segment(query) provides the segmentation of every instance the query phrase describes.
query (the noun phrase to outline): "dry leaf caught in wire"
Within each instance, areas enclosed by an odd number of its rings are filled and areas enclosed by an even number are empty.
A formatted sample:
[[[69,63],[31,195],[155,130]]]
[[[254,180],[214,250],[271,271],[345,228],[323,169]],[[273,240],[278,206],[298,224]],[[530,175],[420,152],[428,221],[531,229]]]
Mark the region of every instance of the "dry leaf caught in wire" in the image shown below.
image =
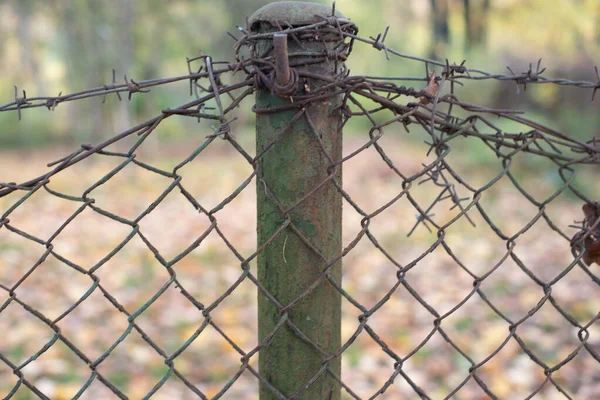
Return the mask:
[[[600,265],[600,224],[593,228],[590,235],[585,238],[583,243],[585,248],[582,258],[586,265],[590,266],[594,263]],[[572,240],[572,244],[575,245],[588,231],[596,222],[600,216],[600,203],[596,201],[585,204],[582,208],[584,215],[583,227],[584,229],[575,235]]]
[[[435,97],[438,92],[439,88],[439,84],[436,80],[437,76],[435,71],[433,71],[433,72],[429,74],[429,80],[428,85],[425,89],[425,92],[432,96],[433,97]],[[426,105],[431,103],[431,99],[426,96],[422,96],[419,102],[422,104]]]

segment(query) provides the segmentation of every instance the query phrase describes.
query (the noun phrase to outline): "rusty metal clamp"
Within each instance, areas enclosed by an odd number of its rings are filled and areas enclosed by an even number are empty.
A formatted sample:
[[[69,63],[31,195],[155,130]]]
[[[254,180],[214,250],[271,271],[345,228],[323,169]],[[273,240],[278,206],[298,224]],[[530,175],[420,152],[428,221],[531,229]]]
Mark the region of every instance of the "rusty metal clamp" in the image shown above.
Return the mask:
[[[287,45],[288,35],[284,33],[276,33],[273,35],[274,55],[274,64],[275,64],[273,85],[272,89],[275,94],[283,96],[289,96],[295,93],[298,81],[298,73],[292,68],[290,68],[289,64],[288,43]]]

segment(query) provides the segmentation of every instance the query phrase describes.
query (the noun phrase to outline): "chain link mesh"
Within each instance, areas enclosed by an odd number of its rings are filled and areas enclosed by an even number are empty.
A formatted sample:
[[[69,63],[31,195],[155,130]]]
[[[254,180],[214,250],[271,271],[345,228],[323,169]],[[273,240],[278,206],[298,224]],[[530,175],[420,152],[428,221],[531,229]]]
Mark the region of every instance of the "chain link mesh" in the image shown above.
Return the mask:
[[[351,21],[326,15],[315,25],[279,28],[297,42],[333,33],[347,40],[339,51],[313,55],[316,61],[344,59],[359,41],[387,54],[425,63],[426,78],[355,76],[346,71],[332,79],[298,70],[299,79],[320,79],[330,83],[297,99],[288,107],[298,112],[267,149],[277,145],[296,121],[306,122],[329,162],[328,171],[344,166],[344,183],[333,174],[292,206],[279,203],[266,183],[257,180],[262,155],[234,135],[236,109],[260,87],[272,87],[273,59],[244,57],[243,50],[274,33],[253,34],[248,26],[236,40],[234,63],[215,62],[207,55],[188,59],[189,74],[178,77],[110,85],[58,97],[17,98],[0,111],[44,106],[52,110],[63,102],[116,93],[144,93],[150,87],[188,79],[194,99],[96,145],[86,145],[52,164],[49,173],[23,183],[0,183],[0,220],[1,304],[0,389],[6,398],[61,398],[52,382],[67,381],[71,398],[255,398],[259,380],[279,399],[296,399],[325,373],[342,384],[344,398],[569,398],[594,398],[600,371],[598,278],[594,271],[597,217],[593,174],[600,148],[594,140],[584,141],[523,117],[522,111],[494,109],[458,100],[456,87],[487,79],[514,81],[519,87],[542,82],[596,91],[600,83],[545,78],[539,64],[523,73],[494,74],[460,65],[401,54],[383,44],[388,32],[365,40]],[[327,267],[308,289],[290,304],[281,304],[261,284],[254,271],[255,257],[279,235],[295,235],[319,256]],[[284,394],[268,383],[257,368],[257,356],[279,329],[290,329],[324,359],[322,367],[297,393]],[[327,259],[290,219],[288,214],[322,187],[332,185],[344,198],[344,250],[336,259]],[[299,329],[287,312],[327,281],[343,295],[343,345],[333,354],[326,353]],[[144,159],[143,145],[172,117],[205,120],[213,128],[199,146],[169,167]],[[344,125],[368,126],[366,139],[348,137],[343,159],[331,158],[303,106],[319,100],[341,94]],[[255,184],[277,206],[283,219],[279,230],[262,247],[254,248]],[[266,341],[257,342],[256,325],[256,292],[281,310],[281,320]],[[341,258],[344,265],[344,282],[336,282],[327,272]],[[327,365],[342,356],[342,377],[335,374]],[[422,88],[399,86],[395,81],[423,81]],[[568,227],[574,219],[584,220],[580,225]],[[428,70],[439,66],[439,78]],[[223,84],[244,75],[237,83]]]

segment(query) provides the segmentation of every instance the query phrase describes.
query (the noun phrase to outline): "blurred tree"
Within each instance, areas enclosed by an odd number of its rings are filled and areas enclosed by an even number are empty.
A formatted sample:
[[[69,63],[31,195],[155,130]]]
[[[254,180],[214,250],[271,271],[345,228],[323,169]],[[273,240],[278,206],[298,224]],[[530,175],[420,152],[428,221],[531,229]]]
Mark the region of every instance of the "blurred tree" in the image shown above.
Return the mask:
[[[600,45],[600,7],[597,7],[596,10],[596,24],[595,22],[596,37],[597,43],[599,43]]]
[[[44,92],[44,88],[39,78],[40,68],[39,62],[40,58],[36,51],[37,49],[37,44],[32,32],[32,17],[35,4],[34,0],[24,0],[11,3],[16,16],[16,22],[17,34],[21,43],[19,50],[19,58],[18,63],[20,72],[34,82],[36,88],[31,88],[29,94],[34,90],[38,93]],[[20,140],[25,148],[30,147],[34,140],[32,137],[24,137]]]
[[[466,39],[465,43],[468,49],[478,47],[484,45],[487,39],[488,23],[489,25],[488,16],[490,5],[490,0],[463,0],[464,10],[464,16]]]
[[[447,45],[450,37],[449,20],[449,0],[430,0],[431,12],[431,18],[433,37],[430,48],[430,57],[435,59],[444,58],[445,45]]]
[[[99,86],[107,77],[107,73],[114,64],[111,53],[105,51],[108,32],[107,26],[112,23],[109,14],[110,7],[106,7],[100,2],[73,1],[61,3],[62,7],[57,9],[58,15],[64,22],[62,26],[65,36],[64,50],[67,62],[68,90],[75,91],[82,87],[90,88]],[[70,114],[69,121],[71,125],[69,129],[77,134],[77,141],[89,141],[98,142],[106,133],[105,115],[107,110],[98,106],[96,102],[86,101],[77,104],[69,105]],[[87,124],[82,124],[78,116],[82,112],[86,117]],[[97,49],[92,54],[89,49]]]
[[[118,46],[118,58],[116,67],[118,71],[129,71],[132,65],[135,54],[135,46],[132,26],[134,26],[137,9],[137,2],[133,0],[118,0],[119,4],[118,9],[122,11],[117,14],[117,24],[116,29]],[[116,132],[124,130],[131,126],[129,107],[119,107],[118,110],[115,123],[113,128]],[[154,62],[149,64],[155,68]]]
[[[20,55],[19,59],[20,69],[23,73],[29,74],[34,80],[36,84],[36,89],[38,92],[42,89],[39,84],[39,79],[35,79],[39,74],[39,57],[36,56],[34,39],[32,33],[32,11],[35,5],[33,0],[23,0],[13,3],[13,5],[17,19],[17,34],[21,43],[19,51]]]

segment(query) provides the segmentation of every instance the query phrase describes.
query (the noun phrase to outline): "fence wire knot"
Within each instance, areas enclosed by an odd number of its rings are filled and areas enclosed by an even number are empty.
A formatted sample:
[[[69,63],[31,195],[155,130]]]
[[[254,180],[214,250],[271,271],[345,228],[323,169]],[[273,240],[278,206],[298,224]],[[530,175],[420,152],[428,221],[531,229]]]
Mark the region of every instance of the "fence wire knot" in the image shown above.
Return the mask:
[[[386,59],[390,60],[389,59],[389,55],[387,47],[384,43],[386,39],[389,30],[389,26],[387,26],[383,34],[379,33],[376,37],[370,37],[373,41],[372,46],[379,51],[384,50],[386,55]]]
[[[124,78],[127,89],[129,93],[128,96],[128,100],[130,101],[134,93],[146,93],[150,92],[150,89],[143,89],[141,88],[139,83],[138,83],[132,79],[128,80],[127,76],[125,73]]]
[[[46,101],[46,106],[49,111],[55,111],[56,107],[59,104],[60,100],[61,95],[62,97],[62,92],[59,92],[58,96],[54,98],[48,98]]]

